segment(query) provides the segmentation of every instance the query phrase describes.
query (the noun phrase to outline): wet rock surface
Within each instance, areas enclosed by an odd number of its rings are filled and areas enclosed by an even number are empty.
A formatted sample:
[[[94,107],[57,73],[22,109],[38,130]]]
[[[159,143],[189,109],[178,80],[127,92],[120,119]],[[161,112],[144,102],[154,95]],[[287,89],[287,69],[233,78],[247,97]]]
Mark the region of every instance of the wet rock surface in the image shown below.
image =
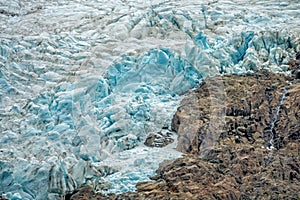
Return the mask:
[[[156,176],[152,177],[152,181],[137,184],[137,192],[126,193],[117,195],[113,194],[109,195],[89,193],[89,197],[76,198],[81,192],[79,190],[77,196],[72,196],[71,199],[298,199],[300,188],[300,114],[300,82],[295,78],[267,72],[263,72],[256,74],[221,76],[208,79],[199,87],[193,91],[183,100],[174,117],[172,127],[178,134],[178,150],[187,154],[182,158],[161,163]]]

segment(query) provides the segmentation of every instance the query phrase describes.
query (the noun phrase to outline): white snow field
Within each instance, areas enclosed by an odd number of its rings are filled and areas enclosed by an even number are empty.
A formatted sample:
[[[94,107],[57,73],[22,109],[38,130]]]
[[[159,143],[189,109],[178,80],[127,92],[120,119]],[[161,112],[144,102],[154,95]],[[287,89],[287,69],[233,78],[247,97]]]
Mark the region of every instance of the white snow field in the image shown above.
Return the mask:
[[[254,72],[265,69],[280,73],[287,73],[288,63],[300,50],[300,3],[295,0],[282,1],[230,0],[226,1],[158,0],[147,1],[135,0],[50,0],[0,0],[0,196],[13,200],[52,199],[60,199],[80,186],[91,184],[95,191],[120,193],[135,190],[135,183],[149,179],[163,160],[180,157],[181,153],[175,150],[176,142],[162,148],[151,148],[143,144],[148,134],[170,129],[171,119],[185,93],[189,90],[198,86],[206,77],[224,74]]]

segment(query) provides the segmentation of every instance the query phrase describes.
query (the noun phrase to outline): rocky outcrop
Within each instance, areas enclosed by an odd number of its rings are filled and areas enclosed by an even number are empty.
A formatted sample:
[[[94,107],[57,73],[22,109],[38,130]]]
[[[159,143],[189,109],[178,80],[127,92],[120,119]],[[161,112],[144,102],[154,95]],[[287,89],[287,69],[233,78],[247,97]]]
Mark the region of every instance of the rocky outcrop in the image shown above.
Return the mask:
[[[92,194],[89,199],[299,199],[300,182],[300,81],[293,76],[289,78],[283,75],[266,72],[255,74],[223,76],[207,79],[202,85],[188,94],[181,104],[173,118],[172,129],[178,133],[178,144],[177,149],[185,153],[185,157],[162,163],[152,181],[137,184],[137,192],[126,193],[117,195]],[[71,199],[86,199],[88,198],[76,198],[72,195]]]
[[[216,171],[212,174],[218,177],[208,182],[223,186],[226,191],[231,191],[230,195],[234,194],[233,199],[243,199],[259,197],[283,199],[299,198],[300,164],[299,160],[300,148],[300,82],[281,75],[264,72],[259,74],[238,75],[211,78],[184,99],[173,119],[173,128],[178,134],[178,144],[177,149],[183,152],[199,155],[202,159],[197,158],[199,162],[213,163]],[[214,192],[219,189],[211,186]],[[181,162],[187,164],[188,159]],[[200,177],[205,180],[206,175]],[[227,195],[225,199],[231,199]],[[234,179],[229,180],[230,176]]]
[[[279,149],[279,139],[286,133],[291,131],[287,125],[281,127],[280,120],[290,119],[289,114],[295,116],[298,108],[288,107],[290,103],[295,103],[294,95],[291,96],[296,86],[290,86],[286,77],[282,75],[265,72],[259,74],[220,76],[206,80],[202,85],[190,94],[183,100],[174,117],[172,127],[178,134],[178,144],[177,149],[185,153],[194,153],[204,155],[218,143],[227,143],[232,140],[237,144],[251,144],[255,147],[275,148]],[[290,127],[298,124],[299,119],[294,117],[292,121],[288,121]]]
[[[153,147],[163,147],[169,144],[174,142],[173,135],[174,134],[167,130],[162,130],[162,131],[155,133],[150,133],[147,137],[144,143],[146,146]]]
[[[296,79],[300,79],[300,53],[299,51],[296,55],[296,59],[294,60],[289,61],[289,71],[290,69],[292,74]]]

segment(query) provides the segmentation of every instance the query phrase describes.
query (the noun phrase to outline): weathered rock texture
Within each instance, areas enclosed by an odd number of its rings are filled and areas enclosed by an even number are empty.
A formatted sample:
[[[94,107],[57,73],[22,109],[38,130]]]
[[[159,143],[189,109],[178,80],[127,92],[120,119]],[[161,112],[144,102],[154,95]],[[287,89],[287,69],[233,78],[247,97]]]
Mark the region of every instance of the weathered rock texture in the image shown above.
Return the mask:
[[[263,72],[258,74],[251,74],[239,76],[235,75],[211,78],[206,80],[200,87],[193,91],[183,100],[174,117],[172,127],[178,134],[178,144],[177,149],[185,153],[184,157],[173,161],[169,161],[161,164],[153,181],[137,184],[137,193],[127,193],[119,195],[110,195],[94,194],[90,193],[88,197],[82,196],[80,191],[70,199],[294,199],[300,199],[300,92],[300,80],[289,78],[282,75]]]
[[[256,148],[261,147],[270,148],[274,147],[278,149],[282,142],[280,138],[285,137],[292,132],[299,131],[296,127],[300,120],[297,114],[299,110],[299,98],[297,102],[297,87],[288,85],[286,76],[265,72],[258,74],[251,74],[239,76],[235,75],[211,78],[204,82],[202,86],[198,88],[185,98],[174,117],[173,122],[173,128],[178,134],[178,144],[177,149],[185,153],[194,153],[202,155],[214,148],[217,143],[230,145],[243,144],[251,144]],[[284,127],[281,121],[285,121]],[[295,126],[296,130],[290,128]]]
[[[174,142],[173,135],[172,133],[166,130],[165,132],[161,131],[157,133],[150,133],[147,137],[144,143],[146,146],[153,147],[163,147],[169,144]]]
[[[289,69],[294,77],[297,79],[300,79],[300,52],[298,52],[296,56],[296,60],[293,60],[289,61]]]

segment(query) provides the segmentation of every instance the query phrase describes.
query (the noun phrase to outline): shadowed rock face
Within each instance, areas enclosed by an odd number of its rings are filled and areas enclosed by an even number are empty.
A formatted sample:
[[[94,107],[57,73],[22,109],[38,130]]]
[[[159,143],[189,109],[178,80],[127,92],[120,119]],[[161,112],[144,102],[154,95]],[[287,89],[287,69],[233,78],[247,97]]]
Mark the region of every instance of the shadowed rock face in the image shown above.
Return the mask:
[[[300,93],[300,83],[298,79],[293,80],[284,76],[267,72],[239,76],[235,75],[211,78],[206,80],[202,85],[193,91],[183,100],[174,117],[172,127],[178,134],[178,150],[187,154],[182,158],[161,163],[156,176],[152,177],[153,181],[137,184],[137,193],[127,193],[116,195],[89,194],[89,198],[76,198],[81,196],[81,190],[70,199],[257,199],[298,199],[300,188]]]

